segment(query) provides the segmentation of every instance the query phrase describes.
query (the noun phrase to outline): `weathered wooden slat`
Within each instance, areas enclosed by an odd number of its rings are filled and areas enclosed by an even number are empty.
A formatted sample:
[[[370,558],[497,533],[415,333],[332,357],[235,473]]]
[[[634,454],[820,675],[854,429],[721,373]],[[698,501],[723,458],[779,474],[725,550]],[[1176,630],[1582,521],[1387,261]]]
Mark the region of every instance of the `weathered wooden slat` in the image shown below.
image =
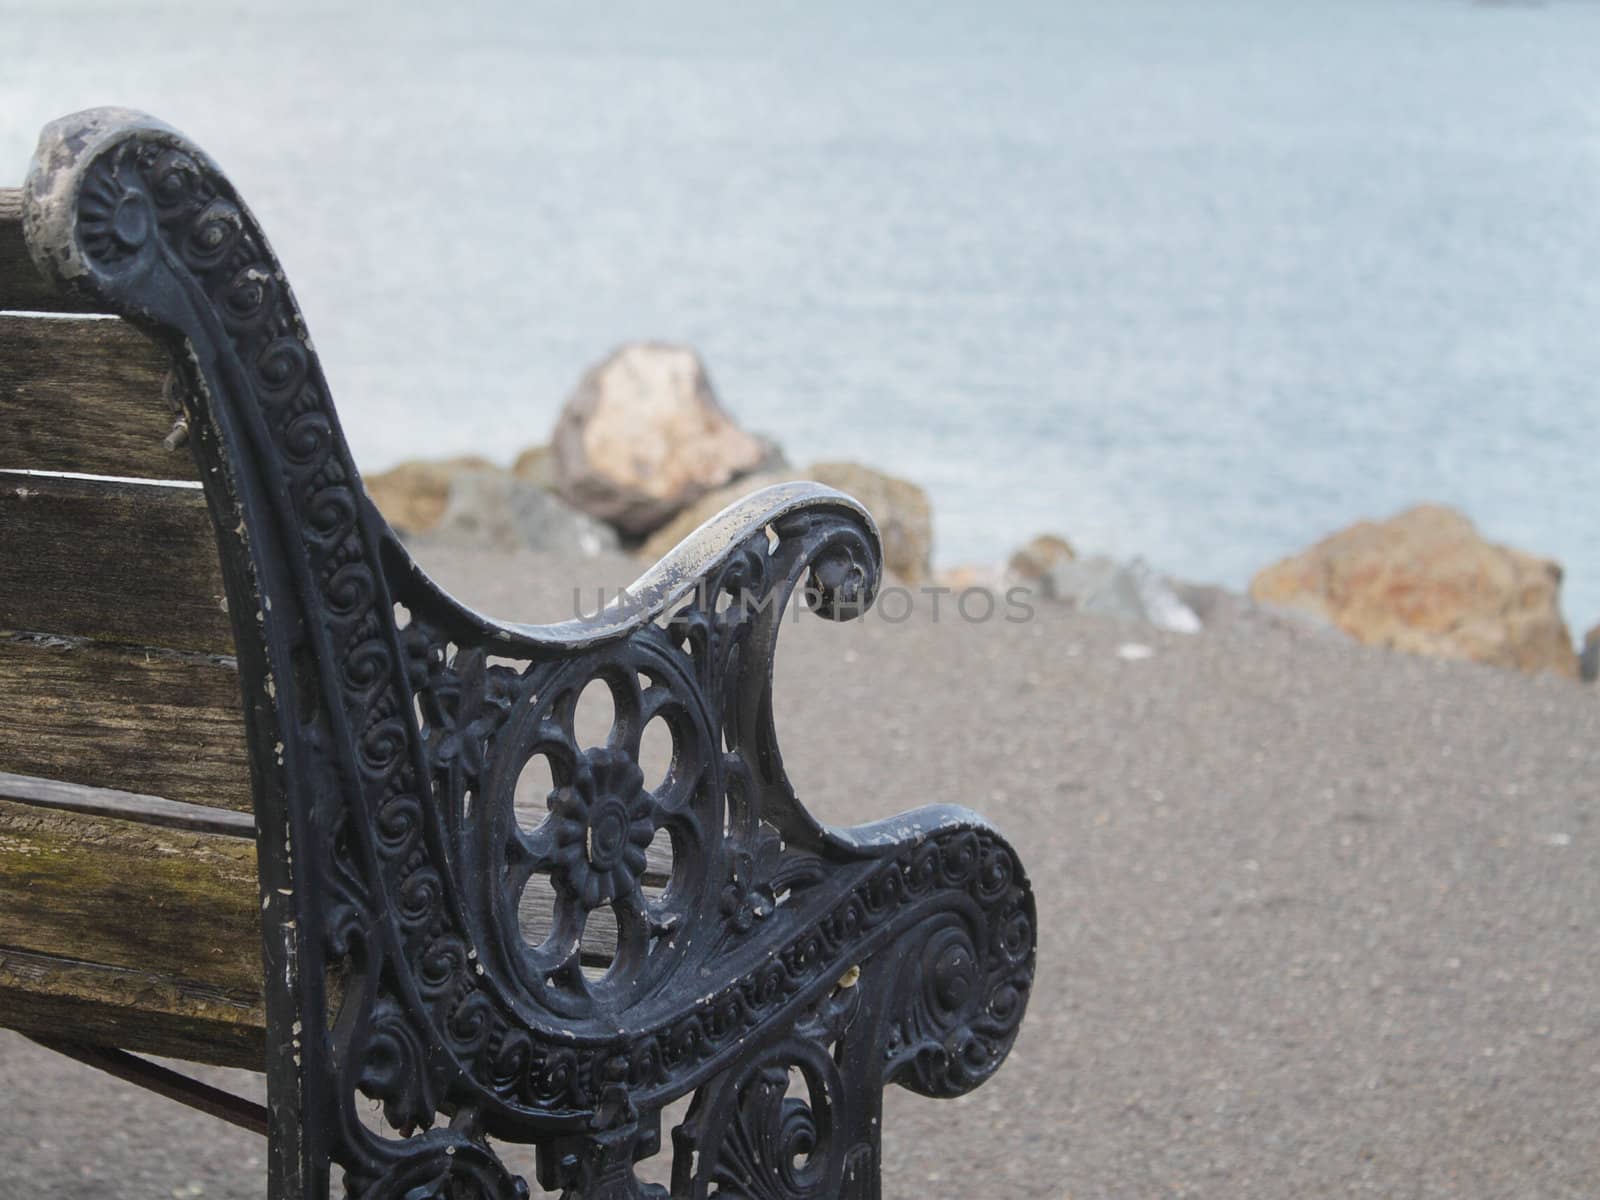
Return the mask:
[[[249,998],[260,992],[259,907],[253,842],[235,837],[196,833],[0,800],[0,945],[185,979]]]
[[[150,972],[83,962],[51,954],[31,952],[0,946],[0,1025],[43,1037],[70,1036],[77,1040],[194,1061],[261,1070],[265,1061],[265,1021],[259,998],[241,997],[201,983]]]
[[[255,1065],[262,1061],[261,973],[254,843],[249,839],[188,831],[0,798],[0,1024],[50,1036],[63,1035],[150,1052],[234,1065]],[[609,962],[615,943],[614,918],[603,908],[592,914],[584,942],[584,962],[594,970]],[[530,908],[550,910],[549,882],[540,876],[524,901]],[[665,864],[657,858],[649,877],[659,880]]]
[[[248,838],[255,836],[255,822],[250,813],[222,809],[114,789],[86,786],[54,780],[0,772],[0,799],[10,799],[40,807],[117,819],[132,820],[167,828]]]
[[[137,478],[197,480],[192,453],[184,446],[166,447],[176,415],[163,394],[169,366],[166,354],[134,327],[115,318],[55,318],[0,313],[0,468],[68,472]]]
[[[542,876],[535,876],[529,883],[518,906],[518,924],[523,937],[530,945],[538,946],[545,941],[553,927],[554,892],[549,880]],[[615,954],[617,942],[617,924],[615,916],[609,908],[602,907],[591,912],[585,926],[581,955],[584,966],[603,967],[610,964]]]
[[[116,1025],[121,1033],[138,1035],[141,1015],[154,1041],[123,1037],[121,1044],[169,1054],[168,1041],[263,1024],[254,845],[245,839],[187,832],[0,800],[0,992],[0,1017],[7,1025],[30,1027],[55,1012],[53,1034],[82,1029],[74,1018],[81,1016],[89,1031]],[[230,1040],[234,1049],[259,1045],[259,1034],[241,1033]],[[177,1022],[176,1030],[161,1031],[168,1017]]]
[[[90,311],[93,306],[87,302],[57,293],[39,273],[27,251],[22,232],[22,193],[20,189],[0,189],[0,309],[40,311]]]
[[[0,630],[52,633],[123,644],[231,654],[233,649],[215,540],[201,492],[194,487],[88,480],[0,471]]]
[[[208,656],[107,646],[80,640],[0,635],[0,772],[127,792],[248,813],[253,807],[237,671],[227,661]]]

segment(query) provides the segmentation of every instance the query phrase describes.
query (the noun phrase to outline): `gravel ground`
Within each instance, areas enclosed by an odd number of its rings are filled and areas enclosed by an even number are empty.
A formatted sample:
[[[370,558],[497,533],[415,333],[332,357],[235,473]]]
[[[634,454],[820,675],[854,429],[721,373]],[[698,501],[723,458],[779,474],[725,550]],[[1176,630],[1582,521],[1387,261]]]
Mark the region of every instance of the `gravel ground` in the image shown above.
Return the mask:
[[[937,622],[926,605],[899,624],[875,614],[843,627],[801,617],[786,633],[778,670],[778,727],[799,793],[824,820],[856,823],[929,801],[956,801],[988,813],[1019,847],[1037,892],[1041,930],[1038,982],[1020,1041],[999,1076],[968,1098],[941,1103],[894,1091],[885,1118],[886,1197],[1594,1197],[1600,1187],[1600,960],[1593,950],[1599,900],[1600,694],[1563,681],[1388,654],[1285,628],[1242,625],[1185,639],[1043,609],[1025,623],[960,621],[946,599]],[[0,1197],[259,1197],[260,1141],[0,1034]],[[488,611],[540,620],[569,614],[571,578],[612,585],[629,576],[624,562],[564,565],[436,550],[426,559],[442,580]]]

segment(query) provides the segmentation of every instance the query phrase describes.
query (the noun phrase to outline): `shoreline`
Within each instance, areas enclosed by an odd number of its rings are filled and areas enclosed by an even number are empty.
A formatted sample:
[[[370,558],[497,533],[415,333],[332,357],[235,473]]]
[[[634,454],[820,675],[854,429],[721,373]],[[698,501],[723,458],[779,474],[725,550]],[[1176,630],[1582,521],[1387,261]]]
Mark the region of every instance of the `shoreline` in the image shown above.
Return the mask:
[[[723,509],[763,486],[810,479],[853,497],[876,519],[887,573],[901,584],[969,597],[985,592],[1009,599],[1018,588],[1047,602],[1185,635],[1241,620],[1300,623],[1328,634],[1417,653],[1592,680],[1600,673],[1600,624],[1577,643],[1561,612],[1562,567],[1552,560],[1487,541],[1465,515],[1442,505],[1420,504],[1379,520],[1361,520],[1280,561],[1258,566],[1247,592],[1170,577],[1139,558],[1081,555],[1061,532],[1039,532],[999,563],[934,569],[935,513],[925,488],[856,461],[823,461],[795,467],[775,440],[742,429],[718,398],[704,362],[692,348],[658,341],[624,344],[586,371],[568,396],[546,442],[528,445],[504,468],[481,456],[404,463],[366,481],[379,510],[412,541],[451,539],[477,544],[594,554],[621,549],[654,563]]]

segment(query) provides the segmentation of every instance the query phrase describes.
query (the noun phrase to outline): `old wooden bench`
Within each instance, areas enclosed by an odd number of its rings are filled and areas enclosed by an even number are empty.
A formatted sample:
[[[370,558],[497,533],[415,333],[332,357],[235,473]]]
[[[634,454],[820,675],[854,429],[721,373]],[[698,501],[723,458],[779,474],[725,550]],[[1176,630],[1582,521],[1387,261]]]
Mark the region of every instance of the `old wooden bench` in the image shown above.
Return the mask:
[[[364,494],[293,296],[258,226],[214,163],[170,128],[126,110],[90,110],[47,127],[23,190],[0,193],[0,1024],[268,1135],[270,1195],[325,1197],[333,1164],[359,1197],[524,1197],[489,1139],[535,1144],[541,1186],[587,1200],[666,1195],[637,1181],[633,1163],[659,1150],[662,1106],[694,1097],[672,1137],[672,1196],[877,1197],[880,1091],[890,1081],[934,1097],[965,1092],[993,1073],[1014,1039],[1029,994],[1035,942],[1033,901],[1016,854],[982,819],[955,807],[927,808],[859,829],[820,826],[799,804],[784,772],[771,716],[771,662],[786,603],[798,588],[819,614],[841,620],[869,604],[880,572],[876,529],[854,500],[813,484],[759,491],[706,525],[638,581],[631,604],[550,626],[503,624],[462,607],[423,576]],[[265,1108],[206,1087],[134,1051],[266,1071]],[[574,714],[587,687],[605,688],[615,714],[608,734],[580,737]],[[639,747],[651,727],[671,743],[661,777],[644,778]],[[533,764],[550,782],[528,796]]]

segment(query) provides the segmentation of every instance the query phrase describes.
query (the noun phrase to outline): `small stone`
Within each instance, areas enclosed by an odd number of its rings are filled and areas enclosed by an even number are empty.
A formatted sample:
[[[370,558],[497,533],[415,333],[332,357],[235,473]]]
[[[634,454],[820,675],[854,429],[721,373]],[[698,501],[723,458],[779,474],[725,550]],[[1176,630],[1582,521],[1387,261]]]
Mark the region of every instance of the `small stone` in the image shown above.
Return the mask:
[[[549,553],[565,553],[591,557],[618,547],[618,537],[610,526],[572,508],[551,493],[502,471],[466,471],[458,475],[451,485],[445,510],[429,536],[457,544],[479,545],[504,550],[523,549]]]
[[[1186,605],[1168,581],[1139,559],[1125,565],[1101,555],[1060,562],[1040,580],[1044,598],[1064,603],[1081,612],[1146,624],[1165,631],[1192,634],[1201,630],[1200,620]]]
[[[1019,583],[1029,583],[1039,581],[1060,563],[1077,558],[1073,547],[1066,539],[1054,534],[1039,534],[1015,551],[1009,559],[1007,568],[1011,577]]]
[[[1594,682],[1600,678],[1600,623],[1586,632],[1579,657],[1578,670],[1580,679],[1586,682]]]
[[[463,471],[498,471],[490,460],[474,455],[442,460],[412,460],[404,462],[389,470],[365,478],[364,483],[369,496],[388,522],[403,533],[425,533],[436,527],[444,512],[452,480]]]

